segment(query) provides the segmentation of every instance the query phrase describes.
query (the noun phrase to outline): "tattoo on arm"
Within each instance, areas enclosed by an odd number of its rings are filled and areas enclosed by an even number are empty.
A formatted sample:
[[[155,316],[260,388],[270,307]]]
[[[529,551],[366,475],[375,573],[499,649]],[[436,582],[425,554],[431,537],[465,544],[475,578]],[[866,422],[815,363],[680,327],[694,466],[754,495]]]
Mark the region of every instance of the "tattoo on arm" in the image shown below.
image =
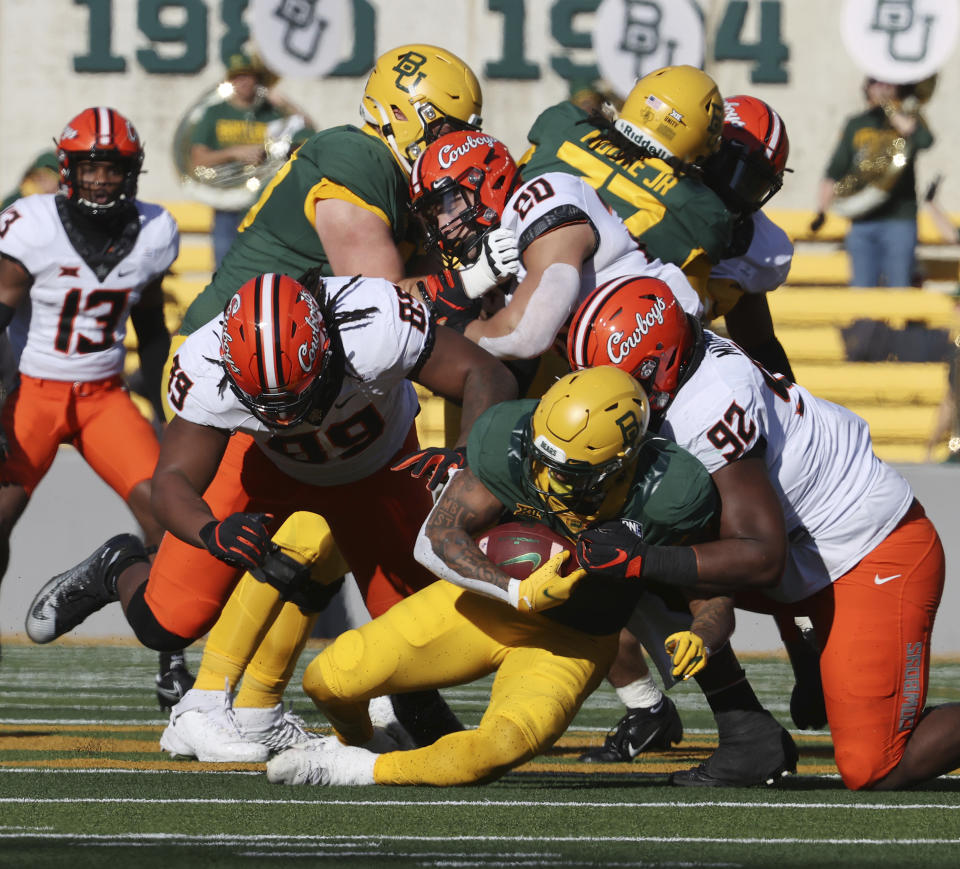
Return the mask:
[[[717,650],[722,647],[732,634],[735,625],[735,621],[732,598],[728,596],[716,596],[710,598],[690,600],[690,606],[691,612],[694,616],[690,630],[700,636],[710,649]]]
[[[511,578],[498,568],[481,552],[473,538],[473,534],[480,532],[494,522],[502,510],[502,506],[468,469],[458,473],[448,485],[437,504],[425,529],[436,555],[458,574],[488,583],[505,591]]]

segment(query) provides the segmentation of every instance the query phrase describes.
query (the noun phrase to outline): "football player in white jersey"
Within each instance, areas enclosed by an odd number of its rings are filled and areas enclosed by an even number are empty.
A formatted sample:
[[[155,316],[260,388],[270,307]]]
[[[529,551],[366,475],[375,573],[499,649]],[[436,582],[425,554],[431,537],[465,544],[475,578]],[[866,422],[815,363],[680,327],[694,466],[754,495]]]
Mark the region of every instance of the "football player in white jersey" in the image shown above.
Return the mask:
[[[38,483],[49,470],[60,444],[72,443],[98,475],[125,500],[143,530],[148,546],[157,545],[163,532],[150,507],[150,480],[159,451],[156,433],[131,400],[122,380],[128,317],[137,335],[140,361],[153,406],[160,412],[160,374],[170,341],[164,320],[161,281],[179,251],[179,234],[172,216],[163,207],[135,199],[144,153],[137,132],[128,119],[114,109],[100,106],[86,109],[68,122],[57,142],[61,192],[22,197],[0,214],[0,330],[7,329],[19,357],[20,385],[3,408],[2,426],[10,445],[0,471],[0,576],[8,565],[10,534]],[[173,664],[162,655],[158,696],[162,707],[173,705],[192,680],[178,655]]]
[[[770,374],[731,342],[699,327],[661,281],[641,278],[604,285],[585,301],[571,322],[567,348],[573,368],[612,364],[635,375],[648,390],[654,415],[652,426],[697,456],[712,474],[722,501],[720,539],[690,547],[651,547],[624,525],[602,525],[581,535],[578,557],[587,569],[618,555],[628,576],[683,586],[765,593],[812,619],[821,647],[820,663],[828,719],[840,774],[848,788],[894,789],[910,786],[950,771],[960,765],[960,704],[924,709],[929,668],[930,636],[944,581],[944,553],[936,531],[904,478],[874,455],[867,422],[846,409],[816,397],[779,374]],[[708,763],[679,776],[681,784],[713,784],[716,776]],[[756,607],[756,594],[737,603]]]
[[[719,149],[703,161],[703,182],[717,194],[729,211],[737,216],[733,243],[725,258],[712,267],[702,298],[701,322],[705,325],[722,315],[730,338],[769,370],[794,379],[790,364],[775,331],[766,294],[776,289],[788,278],[794,248],[786,233],[760,210],[781,188],[789,154],[789,141],[784,121],[772,107],[755,97],[739,95],[724,99],[724,122]],[[644,712],[650,701],[659,699],[651,687],[649,672],[640,644],[625,631],[622,639],[620,653],[609,678],[629,707],[619,725],[611,731],[602,747],[589,751],[583,758],[601,762],[619,762],[629,759],[629,747],[641,739],[649,717]],[[796,677],[789,706],[792,719],[800,729],[820,729],[826,722],[817,650],[810,640],[809,619],[799,619],[806,629],[802,633],[796,620],[785,611],[773,614]],[[690,313],[699,313],[687,304]]]
[[[414,539],[433,502],[427,489],[410,475],[390,472],[391,461],[418,449],[414,420],[420,408],[412,380],[463,405],[463,443],[473,421],[486,407],[516,395],[516,382],[501,363],[452,330],[436,325],[425,306],[390,282],[379,278],[331,278],[320,281],[317,269],[301,284],[287,276],[266,273],[245,283],[227,303],[224,312],[187,337],[176,354],[167,398],[176,415],[165,431],[153,483],[153,505],[167,532],[151,567],[138,540],[126,534],[110,539],[79,565],[53,578],[33,601],[26,629],[35,642],[50,642],[108,603],[119,599],[139,640],[150,648],[165,649],[187,645],[210,629],[244,570],[254,571],[303,606],[317,610],[327,595],[310,582],[309,569],[281,579],[269,540],[274,530],[296,511],[306,510],[324,516],[371,612],[381,612],[434,577],[413,558]]]
[[[411,175],[412,209],[422,218],[429,245],[437,247],[449,264],[474,265],[482,253],[482,241],[494,229],[513,238],[521,259],[517,285],[500,310],[482,319],[479,296],[486,293],[490,285],[465,290],[455,269],[422,281],[421,295],[427,296],[443,319],[497,357],[508,359],[537,359],[549,350],[578,304],[602,281],[629,274],[649,274],[663,279],[692,306],[700,304],[697,295],[678,267],[646,258],[619,218],[608,210],[591,187],[577,177],[564,173],[547,173],[524,183],[506,146],[490,135],[474,132],[454,132],[441,137],[418,158]]]
[[[415,165],[411,177],[412,204],[424,223],[427,239],[449,258],[474,267],[482,239],[495,228],[514,237],[520,258],[519,283],[503,308],[487,318],[477,318],[479,304],[458,286],[454,270],[445,279],[429,278],[423,292],[432,299],[435,309],[491,353],[509,359],[534,359],[551,350],[578,303],[604,282],[644,273],[664,281],[699,314],[700,298],[677,266],[648,260],[619,218],[612,214],[585,181],[570,174],[548,172],[524,183],[506,147],[488,134],[450,133],[429,146]],[[796,750],[788,733],[759,703],[728,643],[715,656],[711,667],[695,676],[717,718],[721,744],[715,764],[722,765],[728,785],[750,785],[765,782],[795,768]],[[675,707],[648,675],[641,700],[645,701],[645,734],[621,760],[631,761],[641,750],[670,747],[682,730]]]

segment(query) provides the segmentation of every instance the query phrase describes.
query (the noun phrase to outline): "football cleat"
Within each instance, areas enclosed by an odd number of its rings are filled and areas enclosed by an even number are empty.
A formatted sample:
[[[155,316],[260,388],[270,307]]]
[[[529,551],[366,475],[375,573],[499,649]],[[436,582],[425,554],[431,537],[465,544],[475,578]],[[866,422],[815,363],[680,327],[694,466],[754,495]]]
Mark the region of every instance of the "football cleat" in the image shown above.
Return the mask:
[[[697,787],[750,787],[775,785],[789,773],[796,773],[798,752],[792,737],[766,710],[755,711],[735,710],[716,714],[719,731],[719,746],[706,761],[693,768],[676,772],[670,776],[669,783],[676,786]]]
[[[424,747],[432,744],[445,735],[466,729],[438,691],[433,689],[391,695],[392,706],[397,720],[413,742],[416,747]]]
[[[110,539],[82,562],[48,581],[36,596],[30,606],[25,625],[26,631],[31,640],[39,644],[48,643],[68,632],[83,622],[86,618],[106,605],[117,600],[116,587],[118,569],[133,561],[148,560],[142,540],[132,534],[120,534]]]
[[[283,703],[268,708],[246,707],[233,707],[233,717],[243,738],[247,741],[265,746],[273,753],[310,742],[318,737],[307,732],[304,720],[289,710],[285,710]]]
[[[169,723],[160,738],[160,747],[174,757],[195,758],[200,761],[218,763],[243,762],[261,763],[267,760],[270,750],[266,745],[247,739],[239,728],[232,704],[232,696],[229,692],[192,689],[171,710]]]
[[[413,739],[396,717],[390,696],[381,696],[370,700],[368,704],[368,713],[375,730],[375,738],[378,731],[383,731],[388,738],[396,745],[395,749],[374,748],[369,742],[364,746],[370,750],[382,753],[386,750],[409,750],[417,747]]]
[[[267,764],[267,778],[272,783],[299,785],[352,785],[374,784],[373,767],[378,755],[363,748],[342,745],[335,736],[316,738],[308,745],[288,749],[272,758]]]
[[[599,763],[630,762],[644,751],[668,750],[683,739],[683,726],[675,705],[668,697],[664,696],[659,704],[652,708],[628,708],[627,712],[608,734],[603,745],[585,752],[579,759],[584,762]]]
[[[167,711],[177,704],[193,686],[196,677],[188,671],[183,653],[160,653],[160,672],[155,676],[157,698],[161,711]]]

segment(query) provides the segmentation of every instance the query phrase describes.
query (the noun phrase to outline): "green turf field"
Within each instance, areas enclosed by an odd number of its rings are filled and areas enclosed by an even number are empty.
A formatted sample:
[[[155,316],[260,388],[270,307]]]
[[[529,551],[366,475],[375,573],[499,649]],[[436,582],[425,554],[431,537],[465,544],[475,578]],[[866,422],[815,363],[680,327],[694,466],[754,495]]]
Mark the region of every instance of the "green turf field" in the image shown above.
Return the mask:
[[[899,794],[852,794],[843,789],[836,775],[829,738],[825,733],[794,733],[801,751],[801,769],[775,789],[689,791],[666,786],[666,774],[705,759],[716,737],[705,702],[694,686],[679,686],[671,692],[683,716],[687,736],[674,752],[647,755],[633,764],[599,768],[576,761],[585,746],[597,743],[620,714],[615,695],[605,686],[590,699],[569,732],[551,752],[492,785],[469,789],[288,787],[268,784],[261,765],[213,765],[171,760],[157,747],[163,724],[151,687],[156,656],[133,646],[99,647],[57,644],[39,647],[6,643],[0,667],[0,867],[257,867],[262,866],[517,867],[960,866],[960,777],[943,778],[927,788]],[[745,659],[746,670],[766,705],[787,725],[791,677],[785,659]],[[475,724],[486,703],[489,681],[444,693],[466,724]],[[935,664],[930,703],[960,699],[960,664],[942,661]],[[308,650],[287,696],[313,729],[325,728],[299,688],[300,671],[314,653]],[[199,652],[189,652],[194,670]]]

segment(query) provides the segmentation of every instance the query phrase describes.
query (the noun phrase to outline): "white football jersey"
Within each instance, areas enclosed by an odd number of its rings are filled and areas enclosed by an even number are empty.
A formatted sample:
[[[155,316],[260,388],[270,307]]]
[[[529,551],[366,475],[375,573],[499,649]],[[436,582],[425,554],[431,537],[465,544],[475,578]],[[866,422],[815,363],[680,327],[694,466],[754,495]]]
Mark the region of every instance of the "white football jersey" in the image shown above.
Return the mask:
[[[19,309],[11,330],[11,339],[16,346],[23,340],[19,371],[33,377],[64,381],[92,381],[114,376],[123,370],[125,350],[123,345],[131,306],[138,301],[144,287],[167,271],[179,253],[179,233],[173,217],[159,205],[136,201],[141,227],[131,251],[101,281],[72,245],[57,212],[54,194],[41,194],[22,198],[0,213],[0,253],[20,262],[34,279],[29,292],[29,308]]]
[[[908,509],[914,496],[907,480],[875,456],[867,423],[849,410],[815,396],[779,375],[771,375],[751,360],[737,345],[704,329],[704,356],[670,403],[658,431],[697,456],[711,474],[765,443],[764,456],[770,479],[780,499],[790,540],[790,558],[784,581],[771,595],[788,602],[803,599],[843,575],[884,539]]]
[[[658,259],[648,260],[619,217],[608,209],[593,188],[579,177],[567,173],[551,172],[539,176],[522,185],[509,200],[501,216],[501,225],[515,234],[521,255],[535,239],[561,226],[586,222],[592,229],[596,240],[595,252],[582,264],[580,293],[576,301],[577,306],[599,285],[614,279],[632,275],[655,277],[667,283],[686,309],[699,310],[699,297],[679,268]],[[522,280],[527,272],[521,263],[518,279]]]
[[[761,210],[753,213],[753,233],[750,245],[743,255],[722,260],[711,270],[710,277],[735,281],[745,294],[767,294],[783,284],[789,273],[794,250],[793,245],[785,231],[772,221]]]
[[[424,363],[433,343],[433,325],[424,305],[382,278],[325,278],[326,293],[335,315],[367,310],[367,316],[340,326],[340,335],[347,361],[346,374],[341,391],[318,426],[305,422],[289,429],[272,429],[255,418],[225,383],[220,358],[222,325],[219,315],[189,336],[177,352],[167,398],[173,410],[188,422],[251,434],[262,451],[286,475],[315,486],[340,485],[361,479],[381,469],[401,448],[420,406],[409,374]]]

